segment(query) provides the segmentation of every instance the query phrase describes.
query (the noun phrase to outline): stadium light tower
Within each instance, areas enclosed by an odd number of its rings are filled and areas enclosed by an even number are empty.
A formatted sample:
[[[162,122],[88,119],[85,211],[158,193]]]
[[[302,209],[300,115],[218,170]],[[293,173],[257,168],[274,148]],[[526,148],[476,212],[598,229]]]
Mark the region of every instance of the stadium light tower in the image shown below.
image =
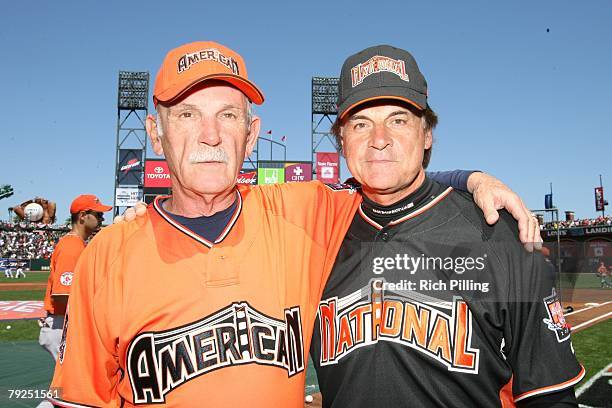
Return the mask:
[[[2,199],[10,197],[14,194],[14,190],[12,186],[10,185],[3,185],[1,186],[0,187],[0,199]]]
[[[330,147],[337,151],[338,148],[331,132],[331,128],[337,115],[337,110],[338,88],[339,78],[335,77],[312,77],[312,98],[311,121],[312,125],[311,138],[311,144],[312,150],[311,155],[313,174],[316,174],[316,153],[326,146],[329,146],[324,150],[329,151]],[[323,144],[326,139],[328,143]]]
[[[145,72],[120,71],[118,81],[117,127],[114,202],[114,215],[119,215],[119,208],[124,208],[129,206],[142,198],[143,184],[143,164],[147,143],[147,138],[145,126],[145,122],[148,111],[149,73]]]

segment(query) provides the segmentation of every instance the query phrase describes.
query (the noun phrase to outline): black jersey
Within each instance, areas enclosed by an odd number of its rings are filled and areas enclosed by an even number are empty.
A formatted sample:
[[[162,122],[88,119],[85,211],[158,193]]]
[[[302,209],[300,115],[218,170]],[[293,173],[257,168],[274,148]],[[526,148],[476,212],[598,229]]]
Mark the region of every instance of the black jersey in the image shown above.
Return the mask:
[[[499,222],[493,226],[488,225],[468,194],[460,193],[427,179],[412,196],[415,201],[402,207],[400,217],[383,226],[367,215],[373,211],[362,204],[344,240],[320,302],[311,349],[325,407],[509,407],[526,398],[572,387],[584,377],[584,370],[574,356],[570,336],[554,286],[554,278],[541,255],[527,253],[519,241],[517,223],[508,213],[502,212]]]

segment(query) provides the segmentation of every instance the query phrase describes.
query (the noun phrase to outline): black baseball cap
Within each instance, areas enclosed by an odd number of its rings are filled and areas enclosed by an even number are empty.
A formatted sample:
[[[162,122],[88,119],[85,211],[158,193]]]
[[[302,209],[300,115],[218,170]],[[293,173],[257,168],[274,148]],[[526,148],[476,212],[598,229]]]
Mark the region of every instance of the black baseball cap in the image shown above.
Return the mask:
[[[342,119],[351,109],[362,103],[378,99],[394,99],[406,102],[423,111],[427,105],[427,83],[414,58],[409,52],[389,45],[377,45],[363,50],[347,58],[342,67],[339,84],[338,109],[338,118]]]

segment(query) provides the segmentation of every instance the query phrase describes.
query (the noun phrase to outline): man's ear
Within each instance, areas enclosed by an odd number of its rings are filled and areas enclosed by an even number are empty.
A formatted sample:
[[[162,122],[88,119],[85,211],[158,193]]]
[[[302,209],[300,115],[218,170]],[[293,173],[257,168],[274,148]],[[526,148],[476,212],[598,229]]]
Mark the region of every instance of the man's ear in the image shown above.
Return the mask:
[[[426,131],[425,132],[424,149],[426,150],[431,148],[433,143],[433,134],[431,129],[430,129]]]
[[[345,146],[343,134],[343,126],[339,126],[338,130],[340,137],[339,136],[340,142],[340,150],[341,156],[345,157],[346,159],[345,150]]]
[[[158,122],[159,118],[155,118],[152,114],[148,114],[146,120],[145,124],[147,133],[151,142],[152,150],[159,156],[163,155],[163,149],[160,137],[158,131]]]
[[[247,134],[246,145],[245,155],[245,159],[250,156],[254,148],[258,138],[260,130],[261,122],[258,116],[253,115],[251,120],[250,129],[249,133]]]

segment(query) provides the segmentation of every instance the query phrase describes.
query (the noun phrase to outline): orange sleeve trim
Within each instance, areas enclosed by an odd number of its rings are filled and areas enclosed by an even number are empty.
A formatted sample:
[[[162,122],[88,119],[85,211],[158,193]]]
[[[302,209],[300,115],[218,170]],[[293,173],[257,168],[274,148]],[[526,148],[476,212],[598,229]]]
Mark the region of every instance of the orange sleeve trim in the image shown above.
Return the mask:
[[[586,373],[584,368],[581,364],[581,370],[579,374],[575,377],[569,380],[562,383],[545,387],[540,388],[530,391],[526,392],[515,397],[514,401],[518,402],[524,399],[538,395],[545,394],[561,390],[567,388],[576,384],[582,380]]]

